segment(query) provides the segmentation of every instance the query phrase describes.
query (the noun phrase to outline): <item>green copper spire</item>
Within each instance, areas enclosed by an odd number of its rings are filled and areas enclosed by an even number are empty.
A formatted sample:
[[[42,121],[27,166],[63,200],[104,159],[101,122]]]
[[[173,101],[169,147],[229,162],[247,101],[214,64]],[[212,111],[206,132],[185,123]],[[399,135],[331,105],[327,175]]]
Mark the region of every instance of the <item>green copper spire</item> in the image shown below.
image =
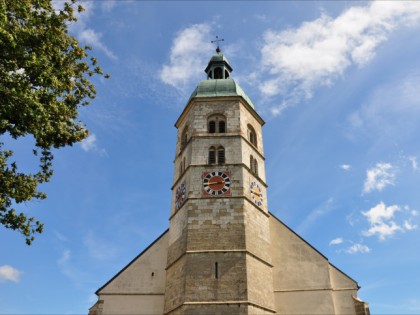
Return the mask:
[[[253,103],[240,86],[234,80],[230,78],[230,74],[233,70],[226,57],[222,54],[219,46],[219,42],[224,40],[217,37],[216,35],[216,40],[212,41],[217,43],[216,54],[212,56],[207,66],[204,71],[207,75],[207,80],[202,80],[198,85],[191,95],[187,103],[187,104],[194,98],[229,96],[240,96],[255,110]]]

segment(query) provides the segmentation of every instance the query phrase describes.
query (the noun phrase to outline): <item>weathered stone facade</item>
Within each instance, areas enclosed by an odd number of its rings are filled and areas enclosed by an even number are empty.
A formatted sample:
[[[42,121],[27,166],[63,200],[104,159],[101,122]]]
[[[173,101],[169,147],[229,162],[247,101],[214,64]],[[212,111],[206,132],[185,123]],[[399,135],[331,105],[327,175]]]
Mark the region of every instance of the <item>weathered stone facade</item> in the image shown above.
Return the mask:
[[[219,66],[227,78],[231,69],[223,55],[215,55],[207,66],[209,80],[202,81],[199,85],[176,123],[178,131],[172,192],[172,205],[169,230],[98,291],[99,301],[90,309],[90,314],[163,314],[167,315],[190,314],[199,315],[218,314],[368,314],[367,305],[356,298],[358,287],[357,283],[328,262],[326,258],[276,218],[268,212],[262,131],[264,122],[254,109],[250,100],[232,79],[212,79]],[[366,311],[361,313],[362,305]]]

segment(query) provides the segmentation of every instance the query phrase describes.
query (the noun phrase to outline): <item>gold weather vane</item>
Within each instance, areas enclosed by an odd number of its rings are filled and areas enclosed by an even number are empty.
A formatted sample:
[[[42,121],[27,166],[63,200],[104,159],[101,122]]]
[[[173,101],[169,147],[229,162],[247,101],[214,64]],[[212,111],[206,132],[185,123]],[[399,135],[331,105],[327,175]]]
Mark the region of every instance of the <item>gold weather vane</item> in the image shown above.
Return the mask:
[[[224,39],[219,39],[218,35],[217,37],[216,35],[216,39],[211,41],[211,43],[216,43],[217,45],[216,51],[218,54],[222,51],[221,50],[219,46],[219,42],[224,41]]]

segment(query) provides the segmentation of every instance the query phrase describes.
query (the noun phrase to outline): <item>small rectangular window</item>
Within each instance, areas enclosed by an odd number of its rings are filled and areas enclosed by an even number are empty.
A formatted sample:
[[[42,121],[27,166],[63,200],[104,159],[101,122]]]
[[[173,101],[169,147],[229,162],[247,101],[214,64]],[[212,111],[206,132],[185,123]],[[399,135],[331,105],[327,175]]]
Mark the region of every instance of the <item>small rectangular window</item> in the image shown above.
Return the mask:
[[[215,278],[218,279],[219,277],[219,269],[218,262],[215,262]]]

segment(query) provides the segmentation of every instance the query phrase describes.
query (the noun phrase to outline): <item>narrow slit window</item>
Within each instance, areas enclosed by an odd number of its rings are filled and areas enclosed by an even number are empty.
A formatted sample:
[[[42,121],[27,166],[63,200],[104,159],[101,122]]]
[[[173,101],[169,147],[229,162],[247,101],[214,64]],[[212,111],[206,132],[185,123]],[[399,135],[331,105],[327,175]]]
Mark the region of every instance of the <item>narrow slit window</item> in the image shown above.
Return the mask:
[[[218,262],[215,262],[215,279],[218,279],[219,277],[219,267]]]
[[[251,173],[255,172],[253,170],[254,164],[254,160],[252,154],[250,157],[250,167]]]
[[[254,159],[254,174],[258,176],[258,163],[256,159]]]

